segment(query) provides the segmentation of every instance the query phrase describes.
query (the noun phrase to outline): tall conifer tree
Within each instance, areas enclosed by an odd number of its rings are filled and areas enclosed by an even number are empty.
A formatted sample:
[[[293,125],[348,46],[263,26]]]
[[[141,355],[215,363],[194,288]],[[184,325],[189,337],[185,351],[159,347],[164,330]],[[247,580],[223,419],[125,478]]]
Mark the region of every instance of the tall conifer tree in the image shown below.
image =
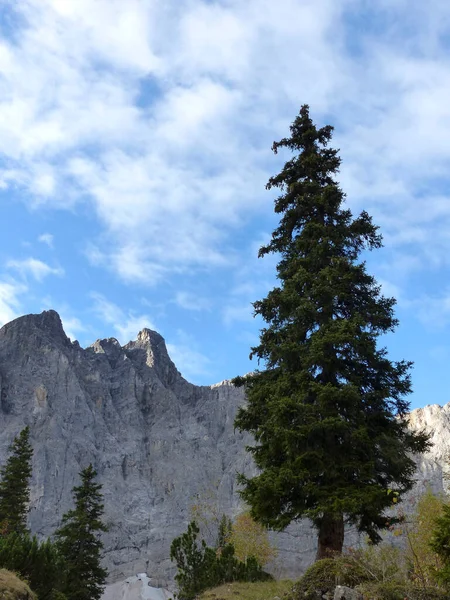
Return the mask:
[[[32,462],[33,450],[29,441],[30,431],[29,427],[25,427],[13,441],[10,447],[10,455],[6,463],[0,470],[0,525],[3,536],[10,533],[23,534],[27,532],[27,515],[29,510],[30,492],[29,483],[32,473]]]
[[[317,130],[310,117],[307,104],[290,127],[291,136],[273,144],[273,150],[286,149],[294,154],[278,175],[270,178],[266,189],[278,188],[282,193],[275,201],[275,211],[281,217],[269,244],[260,249],[259,258],[273,252],[280,258],[277,268],[278,285],[264,299],[253,303],[255,315],[260,315],[267,325],[261,331],[259,344],[250,351],[266,368],[234,380],[235,385],[244,385],[248,402],[237,414],[236,425],[239,430],[253,433],[255,444],[248,448],[261,472],[254,478],[240,477],[243,498],[251,507],[252,517],[280,531],[294,520],[309,516],[318,531],[317,559],[342,550],[345,521],[354,524],[376,543],[380,538],[378,531],[386,526],[386,509],[412,486],[415,466],[409,453],[423,451],[427,446],[427,436],[407,430],[404,417],[410,406],[404,397],[411,392],[410,361],[389,361],[386,349],[377,347],[378,336],[394,330],[397,322],[392,311],[396,300],[385,297],[359,257],[362,251],[380,248],[382,238],[366,211],[354,219],[350,210],[343,207],[344,195],[334,177],[341,166],[338,151],[327,147],[334,129],[329,125]]]
[[[99,535],[107,530],[101,519],[104,511],[104,506],[102,501],[101,486],[94,481],[97,474],[91,464],[80,473],[81,485],[73,487],[73,495],[75,503],[75,508],[64,515],[61,528],[55,534],[57,547],[64,565],[63,582],[63,591],[68,600],[98,600],[102,595],[107,575],[107,571],[101,566],[101,553],[103,546]]]

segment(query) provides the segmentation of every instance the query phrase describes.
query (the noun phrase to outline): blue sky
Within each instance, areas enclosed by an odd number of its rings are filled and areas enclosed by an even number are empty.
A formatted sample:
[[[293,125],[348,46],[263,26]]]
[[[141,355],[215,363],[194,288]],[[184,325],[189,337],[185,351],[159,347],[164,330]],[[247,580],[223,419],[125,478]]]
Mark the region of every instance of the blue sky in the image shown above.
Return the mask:
[[[450,203],[448,195],[450,172],[450,4],[446,1],[366,0],[164,0],[0,0],[0,325],[24,313],[54,308],[61,314],[67,333],[85,346],[102,337],[116,337],[125,344],[146,325],[165,336],[171,356],[184,376],[195,383],[209,384],[252,370],[256,365],[248,361],[249,347],[257,342],[260,324],[252,318],[251,302],[261,298],[274,284],[274,258],[256,259],[258,247],[267,241],[277,221],[272,213],[273,195],[265,190],[266,179],[278,172],[286,155],[272,155],[271,143],[285,136],[302,103],[308,103],[317,125],[335,125],[333,147],[338,147],[343,161],[339,180],[355,213],[365,208],[381,228],[386,247],[368,257],[368,266],[383,286],[384,292],[397,298],[398,331],[384,340],[392,358],[414,360],[412,406],[450,401],[447,372],[450,364]]]

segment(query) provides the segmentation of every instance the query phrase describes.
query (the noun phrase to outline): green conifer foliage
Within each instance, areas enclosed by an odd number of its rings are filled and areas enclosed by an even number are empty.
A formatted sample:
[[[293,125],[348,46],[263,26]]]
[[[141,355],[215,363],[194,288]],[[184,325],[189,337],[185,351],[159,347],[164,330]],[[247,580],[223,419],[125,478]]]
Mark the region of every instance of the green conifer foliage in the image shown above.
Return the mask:
[[[175,578],[179,588],[177,597],[181,600],[195,600],[203,590],[228,582],[239,581],[266,581],[274,578],[265,572],[255,557],[250,557],[244,561],[236,559],[234,546],[225,540],[230,523],[225,516],[221,521],[218,533],[218,545],[214,548],[208,547],[204,539],[198,540],[200,531],[196,522],[192,521],[188,526],[188,530],[172,541],[170,552],[170,559],[176,563],[178,572]]]
[[[35,536],[31,537],[27,534],[19,534],[14,532],[0,538],[0,567],[16,572],[26,579],[32,589],[36,593],[39,600],[48,600],[56,591],[60,584],[60,577],[62,566],[55,545],[49,540],[40,543]]]
[[[98,600],[102,594],[107,575],[107,571],[101,566],[101,555],[103,544],[99,535],[107,530],[101,519],[104,511],[104,506],[102,501],[101,486],[94,481],[97,474],[92,465],[90,465],[80,473],[81,485],[73,487],[73,493],[75,508],[63,516],[62,525],[55,534],[57,547],[64,565],[63,582],[62,590],[68,600]]]
[[[229,543],[232,532],[232,522],[230,518],[223,514],[219,523],[218,530],[217,538],[215,546],[216,551],[220,553],[221,550]]]
[[[30,431],[29,427],[25,427],[13,441],[10,447],[11,454],[6,463],[0,470],[0,526],[3,535],[13,532],[24,534],[27,530],[27,518],[30,496],[29,481],[32,474],[31,460],[34,453],[29,441]]]
[[[327,147],[334,129],[330,125],[317,130],[305,105],[291,126],[291,136],[273,144],[273,150],[285,149],[293,154],[280,173],[269,180],[267,189],[278,188],[281,193],[275,201],[275,211],[281,218],[269,244],[259,249],[260,258],[272,252],[280,258],[277,267],[278,284],[264,299],[254,303],[254,311],[268,324],[261,330],[259,343],[250,353],[263,363],[265,369],[234,380],[235,385],[244,385],[248,402],[237,414],[236,425],[239,430],[253,433],[255,444],[248,448],[261,472],[253,479],[241,475],[242,497],[250,505],[252,517],[270,527],[281,530],[300,517],[310,517],[318,531],[318,559],[342,550],[345,521],[355,524],[375,542],[380,540],[378,531],[386,526],[385,510],[391,505],[394,492],[398,498],[412,486],[415,467],[409,453],[423,451],[427,446],[427,436],[409,431],[402,418],[410,407],[404,396],[411,392],[410,362],[389,360],[386,349],[377,347],[378,336],[394,330],[397,322],[392,311],[396,300],[385,297],[359,257],[362,251],[381,248],[381,236],[366,211],[354,219],[350,210],[343,207],[344,195],[335,179],[340,165],[338,151]]]
[[[198,536],[200,531],[196,522],[192,521],[188,526],[187,531],[176,538],[172,542],[170,550],[170,557],[172,561],[176,562],[178,571],[175,579],[179,587],[179,596],[180,600],[194,600],[200,592],[214,584],[214,571],[216,560],[216,555],[215,551],[207,546],[204,540],[198,541]]]

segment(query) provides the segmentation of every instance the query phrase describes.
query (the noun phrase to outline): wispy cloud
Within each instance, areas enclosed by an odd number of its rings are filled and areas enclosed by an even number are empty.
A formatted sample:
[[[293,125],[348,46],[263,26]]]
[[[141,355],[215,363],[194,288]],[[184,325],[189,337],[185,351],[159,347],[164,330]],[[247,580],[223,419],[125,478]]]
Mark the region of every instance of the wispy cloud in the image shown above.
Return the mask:
[[[285,95],[287,80],[302,82],[292,62],[284,60],[293,53],[291,45],[302,39],[301,61],[305,79],[312,72],[317,82],[317,66],[336,59],[325,40],[338,12],[331,1],[301,6],[289,0],[277,4],[276,11],[270,2],[252,2],[241,4],[174,3],[169,10],[135,0],[126,3],[98,1],[93,9],[88,3],[27,0],[15,6],[26,25],[13,44],[3,40],[0,58],[4,73],[0,126],[2,149],[11,161],[3,173],[4,186],[13,181],[25,187],[35,202],[70,207],[81,197],[90,200],[106,231],[101,244],[90,253],[98,263],[113,269],[123,280],[155,282],[168,272],[225,267],[235,263],[229,236],[234,227],[241,222],[243,211],[260,208],[260,193],[266,176],[263,157],[254,143],[255,134],[263,135],[265,147],[270,145],[274,126],[279,124],[281,115],[274,112],[273,90]],[[266,60],[278,47],[283,68]],[[335,84],[325,72],[318,76],[326,91]]]
[[[178,328],[175,343],[167,343],[168,352],[171,358],[184,377],[191,381],[196,381],[197,378],[211,375],[212,364],[210,358],[206,356],[199,350],[194,337],[182,330]]]
[[[126,311],[122,309],[116,304],[106,299],[103,295],[96,293],[92,293],[91,296],[94,302],[93,309],[97,316],[104,322],[112,326],[116,336],[121,344],[125,344],[131,340],[136,339],[138,332],[145,328],[156,329],[149,316],[145,314],[136,314],[131,311]]]
[[[21,260],[9,260],[6,265],[10,269],[16,270],[18,272],[24,277],[31,276],[37,281],[41,281],[45,278],[51,275],[62,276],[64,275],[64,270],[60,267],[52,267],[40,260],[31,257]]]
[[[203,297],[191,292],[184,291],[180,291],[176,293],[174,300],[175,304],[186,310],[195,312],[208,311],[211,309],[211,301],[207,298]]]
[[[79,340],[80,334],[84,334],[87,330],[81,319],[75,316],[68,313],[64,310],[60,310],[59,312],[65,333],[72,341]]]
[[[45,234],[41,234],[38,238],[38,241],[45,244],[46,245],[50,248],[53,248],[54,237],[52,234],[48,233],[43,233]]]
[[[22,306],[20,298],[21,295],[26,292],[26,287],[21,283],[10,280],[0,281],[0,326],[2,326],[20,315]]]
[[[237,303],[230,304],[224,307],[222,313],[224,323],[229,326],[237,322],[251,322],[253,319],[253,308],[250,302],[244,302],[246,303],[236,304]]]
[[[433,295],[423,295],[414,299],[404,300],[403,304],[417,315],[420,321],[427,327],[433,330],[444,330],[450,323],[450,288],[447,288],[439,294]]]
[[[111,270],[124,281],[154,284],[172,275],[238,266],[232,235],[270,207],[270,199],[263,189],[265,181],[281,164],[268,152],[272,141],[284,135],[301,102],[309,102],[317,120],[336,123],[336,145],[341,147],[344,160],[340,180],[353,208],[368,207],[384,230],[386,243],[407,256],[411,244],[418,246],[423,263],[448,264],[450,215],[447,194],[430,189],[431,180],[448,180],[450,113],[450,70],[443,34],[449,23],[448,3],[438,0],[429,12],[416,0],[409,4],[396,0],[364,6],[371,24],[362,36],[351,21],[362,6],[353,0],[293,0],[214,3],[204,1],[148,3],[137,0],[99,0],[93,4],[87,0],[25,0],[10,5],[23,25],[13,39],[0,41],[0,150],[6,159],[0,170],[0,187],[19,186],[33,204],[73,208],[79,202],[89,202],[104,231],[86,251],[93,263]]]

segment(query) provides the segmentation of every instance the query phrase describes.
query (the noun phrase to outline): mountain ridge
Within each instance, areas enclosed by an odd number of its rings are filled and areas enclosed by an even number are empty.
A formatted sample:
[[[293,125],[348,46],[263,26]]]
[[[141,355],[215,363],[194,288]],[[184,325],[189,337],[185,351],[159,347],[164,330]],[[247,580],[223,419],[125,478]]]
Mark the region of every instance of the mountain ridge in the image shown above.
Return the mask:
[[[59,524],[61,516],[71,505],[71,489],[77,482],[78,473],[89,461],[95,465],[105,494],[106,519],[112,529],[105,539],[107,564],[113,581],[138,571],[149,571],[154,576],[169,575],[173,569],[168,557],[170,541],[184,529],[189,517],[189,505],[216,481],[224,512],[237,511],[234,469],[246,469],[247,456],[239,456],[242,444],[235,441],[240,438],[231,434],[235,409],[242,402],[242,393],[226,383],[216,386],[194,386],[183,378],[168,355],[163,337],[149,329],[142,330],[136,340],[122,346],[115,339],[98,340],[85,349],[65,335],[59,315],[54,311],[45,311],[39,315],[26,315],[6,324],[0,331],[0,459],[4,461],[9,443],[23,426],[30,425],[32,441],[35,449],[30,518],[31,530],[43,536],[51,535]]]
[[[252,438],[234,431],[234,415],[244,400],[244,392],[227,381],[207,386],[195,386],[184,379],[169,356],[163,337],[157,332],[144,328],[136,338],[123,346],[114,338],[99,339],[85,348],[67,338],[58,312],[45,310],[42,314],[21,316],[0,329],[0,463],[4,462],[11,439],[26,425],[30,425],[32,442],[35,449],[29,521],[32,531],[42,536],[50,536],[59,524],[62,515],[71,505],[71,489],[78,481],[78,472],[91,461],[98,472],[105,498],[105,518],[110,530],[105,539],[105,562],[110,572],[110,581],[117,581],[139,572],[146,572],[153,578],[172,579],[175,569],[168,558],[171,540],[187,528],[192,504],[200,498],[212,498],[216,509],[233,517],[242,508],[237,493],[236,472],[255,473],[253,463],[245,448]],[[419,494],[429,486],[439,493],[444,487],[444,461],[450,450],[450,404],[443,407],[435,405],[412,411],[409,416],[411,427],[427,427],[434,437],[435,445],[427,455],[418,458],[418,483],[402,505],[411,510]],[[292,578],[298,576],[313,559],[316,547],[316,534],[307,521],[291,525],[284,533],[272,535],[279,549],[278,565],[273,565],[274,574]],[[350,529],[346,535],[347,544],[357,544],[356,532]]]

